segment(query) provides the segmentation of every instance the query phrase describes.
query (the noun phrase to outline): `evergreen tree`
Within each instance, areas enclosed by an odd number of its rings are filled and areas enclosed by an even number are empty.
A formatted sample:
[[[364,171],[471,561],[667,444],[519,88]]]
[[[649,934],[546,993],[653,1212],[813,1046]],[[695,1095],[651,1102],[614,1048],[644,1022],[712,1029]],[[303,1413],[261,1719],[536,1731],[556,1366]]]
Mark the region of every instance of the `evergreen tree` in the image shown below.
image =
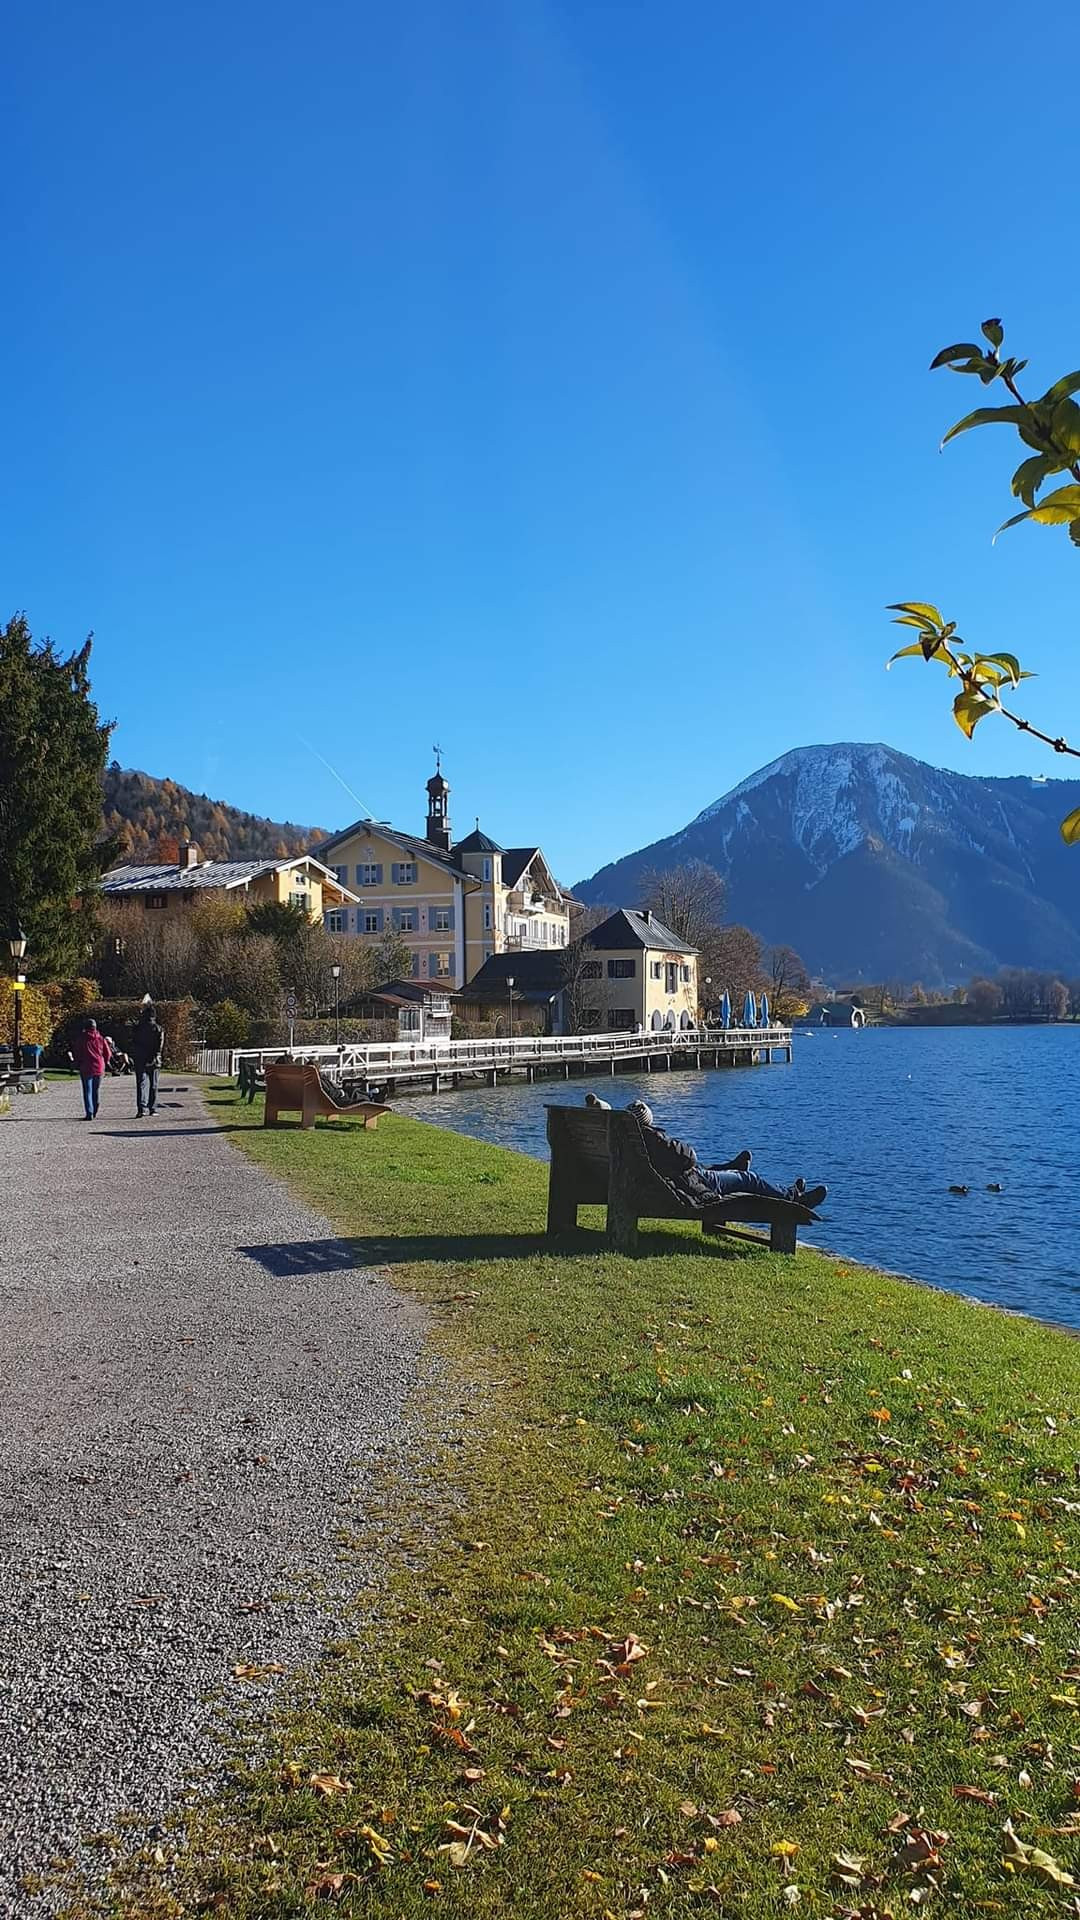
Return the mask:
[[[102,865],[113,850],[100,842],[103,779],[111,726],[101,722],[90,695],[88,668],[92,640],[69,658],[60,657],[50,641],[36,646],[24,615],[15,615],[0,633],[0,936],[5,943],[17,921],[28,935],[27,969],[36,978],[62,978],[83,970],[92,903]]]

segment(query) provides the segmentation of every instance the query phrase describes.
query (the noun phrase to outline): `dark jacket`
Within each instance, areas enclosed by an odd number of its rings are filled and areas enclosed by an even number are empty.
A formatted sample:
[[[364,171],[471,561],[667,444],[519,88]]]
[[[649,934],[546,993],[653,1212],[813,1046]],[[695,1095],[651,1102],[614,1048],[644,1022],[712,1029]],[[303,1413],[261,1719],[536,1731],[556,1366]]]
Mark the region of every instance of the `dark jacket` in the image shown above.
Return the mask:
[[[132,1058],[135,1065],[142,1068],[160,1064],[164,1040],[163,1028],[153,1019],[140,1019],[134,1030],[131,1047]]]
[[[641,1131],[650,1163],[658,1175],[686,1198],[697,1203],[716,1198],[714,1192],[700,1177],[697,1171],[697,1154],[691,1145],[669,1136],[660,1129],[642,1124]]]

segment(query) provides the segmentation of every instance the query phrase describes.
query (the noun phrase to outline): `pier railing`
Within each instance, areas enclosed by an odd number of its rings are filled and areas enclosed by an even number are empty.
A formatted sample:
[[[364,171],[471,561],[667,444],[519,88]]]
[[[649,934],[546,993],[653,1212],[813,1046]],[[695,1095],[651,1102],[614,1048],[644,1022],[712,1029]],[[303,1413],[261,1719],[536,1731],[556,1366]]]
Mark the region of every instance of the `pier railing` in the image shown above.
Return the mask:
[[[543,1037],[527,1035],[512,1039],[443,1040],[379,1043],[345,1043],[339,1046],[297,1044],[292,1051],[293,1057],[318,1064],[336,1074],[363,1076],[378,1082],[415,1069],[446,1074],[595,1062],[599,1068],[607,1068],[612,1061],[699,1054],[702,1050],[739,1053],[760,1049],[791,1047],[791,1028],[775,1024],[750,1028],[705,1028]],[[281,1043],[274,1046],[231,1050],[229,1071],[235,1076],[241,1060],[255,1061],[260,1067],[290,1051]]]

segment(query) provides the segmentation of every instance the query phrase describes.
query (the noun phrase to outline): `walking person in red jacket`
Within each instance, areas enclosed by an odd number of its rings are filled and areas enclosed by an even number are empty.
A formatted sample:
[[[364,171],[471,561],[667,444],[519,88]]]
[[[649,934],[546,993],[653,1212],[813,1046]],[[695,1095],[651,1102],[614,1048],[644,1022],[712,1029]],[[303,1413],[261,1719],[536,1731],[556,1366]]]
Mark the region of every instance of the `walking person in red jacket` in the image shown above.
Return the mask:
[[[98,1113],[101,1079],[109,1061],[112,1049],[108,1040],[98,1029],[94,1019],[88,1018],[74,1040],[71,1056],[80,1075],[85,1109],[84,1118],[89,1121],[94,1119]]]

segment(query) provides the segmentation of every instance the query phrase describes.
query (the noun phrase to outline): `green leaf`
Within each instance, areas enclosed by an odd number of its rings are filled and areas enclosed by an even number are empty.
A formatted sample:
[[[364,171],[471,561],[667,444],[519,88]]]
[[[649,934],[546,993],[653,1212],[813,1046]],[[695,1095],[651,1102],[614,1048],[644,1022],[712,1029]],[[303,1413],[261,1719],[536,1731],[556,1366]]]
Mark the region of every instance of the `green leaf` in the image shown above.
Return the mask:
[[[1080,548],[1080,518],[1069,523],[1069,535],[1072,542]]]
[[[1068,845],[1076,844],[1080,839],[1080,807],[1073,811],[1061,822],[1060,830],[1063,839]]]
[[[942,447],[958,435],[974,427],[997,422],[1019,426],[1026,423],[1028,410],[1024,407],[1012,405],[996,408],[979,408],[954,425],[946,434],[941,442]]]
[[[906,657],[922,655],[923,649],[921,643],[914,643],[900,649],[892,655],[886,663],[886,671],[896,661]]]
[[[1036,490],[1054,469],[1054,463],[1048,455],[1037,455],[1023,462],[1014,473],[1010,489],[1030,507],[1034,505]]]
[[[956,722],[968,739],[972,738],[976,726],[981,718],[994,710],[993,706],[978,694],[968,689],[957,695],[953,705],[953,711]]]
[[[995,531],[992,544],[996,542],[1001,533],[1031,518],[1031,509],[1011,517]]]
[[[988,662],[1002,666],[1015,685],[1021,680],[1021,670],[1018,658],[1013,653],[999,652],[988,655],[975,655],[976,663],[980,666]]]
[[[953,345],[941,350],[934,358],[930,364],[930,370],[934,370],[955,360],[972,357],[982,359],[982,349],[977,343],[967,342]]]
[[[1074,400],[1067,398],[1058,402],[1054,409],[1051,424],[1051,432],[1056,443],[1063,451],[1073,454],[1080,452],[1080,409]]]
[[[931,603],[890,603],[886,610],[898,613],[916,616],[926,625],[940,628],[945,624],[939,609]]]
[[[981,323],[981,331],[993,348],[998,349],[1002,344],[1004,336],[1003,327],[1000,319],[992,318]]]
[[[1031,516],[1038,524],[1047,525],[1068,524],[1080,514],[1080,483],[1071,483],[1056,489],[1041,499],[1031,510]]]
[[[1052,408],[1062,399],[1067,397],[1080,390],[1080,371],[1073,371],[1060,379],[1052,385],[1042,397],[1040,404]]]

